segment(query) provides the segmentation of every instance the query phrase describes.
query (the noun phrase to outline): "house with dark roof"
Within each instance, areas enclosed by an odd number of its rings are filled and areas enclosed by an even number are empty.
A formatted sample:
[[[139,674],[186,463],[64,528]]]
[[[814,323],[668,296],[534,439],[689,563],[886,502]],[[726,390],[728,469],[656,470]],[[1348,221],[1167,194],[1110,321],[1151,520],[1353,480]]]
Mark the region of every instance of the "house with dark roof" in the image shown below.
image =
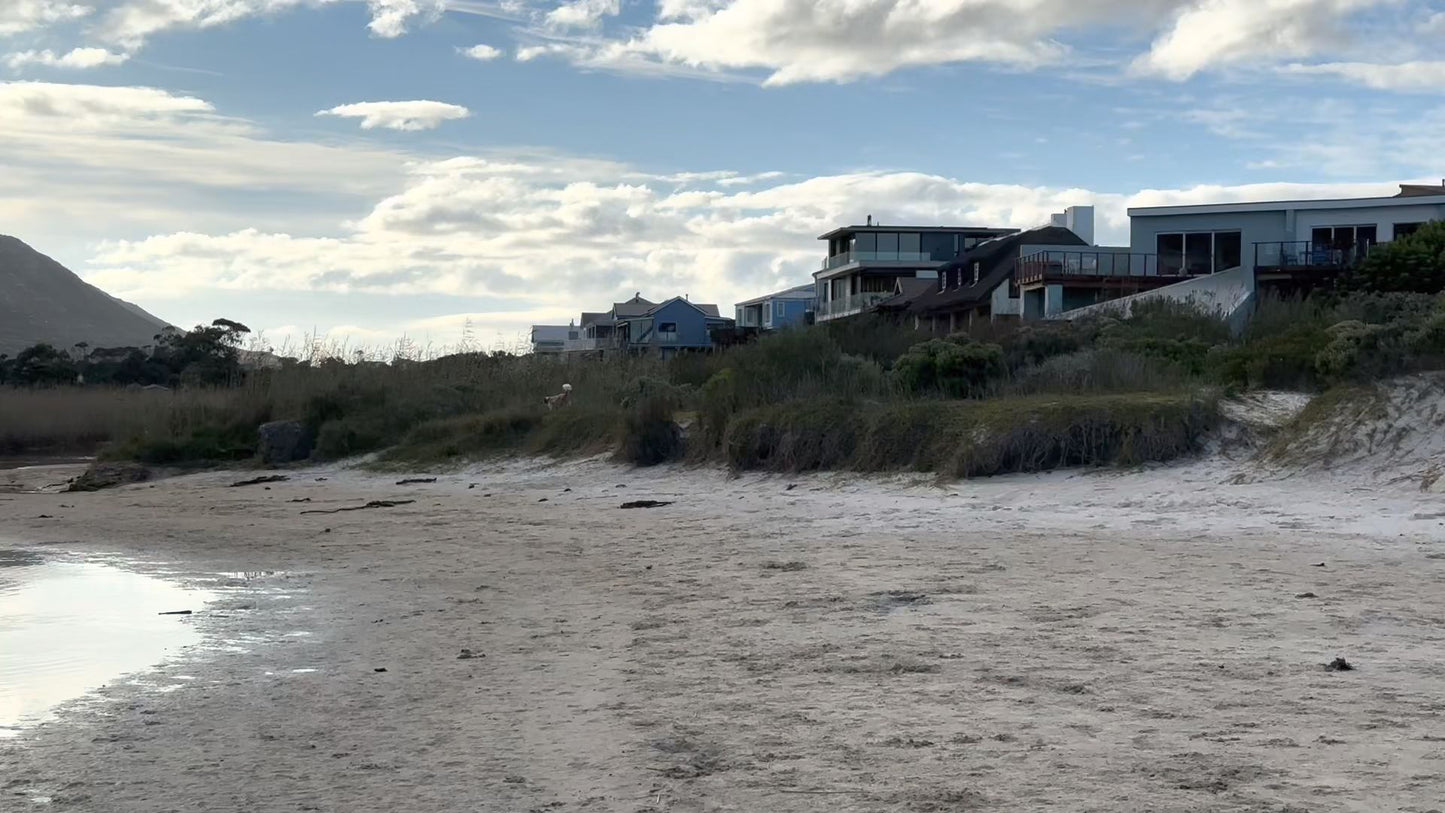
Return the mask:
[[[662,303],[654,305],[639,313],[632,308],[625,309],[628,315],[617,314],[616,342],[619,349],[633,353],[654,353],[665,358],[682,351],[711,349],[713,345],[712,331],[730,329],[735,325],[732,318],[721,317],[717,305],[692,303],[684,297],[675,297]]]
[[[914,279],[936,280],[939,268],[979,243],[1003,235],[1015,233],[1018,229],[962,226],[886,226],[874,224],[870,215],[866,225],[841,227],[819,237],[828,244],[827,254],[814,277],[816,289],[816,320],[822,322],[867,312],[880,302],[893,297],[897,292],[899,280]]]
[[[808,314],[813,313],[815,306],[815,285],[809,284],[772,293],[735,304],[735,321],[737,327],[764,330],[775,330],[807,324]]]

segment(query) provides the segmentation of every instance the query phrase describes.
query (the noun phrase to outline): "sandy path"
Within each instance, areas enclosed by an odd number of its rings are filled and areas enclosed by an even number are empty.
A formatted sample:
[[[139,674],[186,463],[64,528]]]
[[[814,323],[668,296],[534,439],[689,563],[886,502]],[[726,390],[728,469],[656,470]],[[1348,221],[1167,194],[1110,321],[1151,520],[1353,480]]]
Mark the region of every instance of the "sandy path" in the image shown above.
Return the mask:
[[[224,488],[233,476],[209,474],[91,495],[0,495],[0,535],[69,550],[127,552],[195,579],[226,571],[280,571],[223,582],[224,598],[194,618],[217,644],[143,680],[170,692],[117,683],[20,742],[0,743],[0,810],[129,811],[930,811],[934,810],[1423,811],[1445,807],[1445,504],[1439,496],[1393,495],[1330,481],[1220,486],[1221,468],[1203,465],[1141,473],[1013,478],[941,489],[894,480],[728,478],[702,471],[628,472],[592,463],[549,468],[507,465],[400,488],[390,478],[329,469],[303,472],[269,490]],[[301,516],[298,511],[400,497],[417,503],[387,510]],[[665,509],[620,511],[619,502],[644,497],[678,501]],[[1320,666],[1341,654],[1358,670],[1331,674]],[[486,656],[459,661],[462,647]]]

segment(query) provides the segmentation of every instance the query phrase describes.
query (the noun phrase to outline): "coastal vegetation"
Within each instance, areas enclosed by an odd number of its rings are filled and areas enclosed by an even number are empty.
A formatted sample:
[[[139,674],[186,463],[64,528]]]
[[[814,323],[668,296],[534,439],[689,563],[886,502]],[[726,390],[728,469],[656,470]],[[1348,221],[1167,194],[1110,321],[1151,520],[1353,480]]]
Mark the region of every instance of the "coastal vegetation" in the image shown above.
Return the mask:
[[[737,470],[921,471],[965,477],[1075,465],[1135,464],[1172,459],[1198,449],[1215,419],[1219,395],[1266,387],[1325,391],[1362,385],[1383,376],[1445,367],[1445,297],[1420,294],[1359,292],[1304,301],[1265,301],[1238,337],[1219,319],[1174,302],[1136,306],[1128,318],[1096,317],[1086,321],[983,325],[951,336],[934,336],[874,316],[772,334],[720,352],[660,359],[623,357],[577,360],[469,352],[423,360],[355,361],[324,356],[265,369],[232,368],[239,331],[219,321],[170,341],[161,357],[185,364],[167,367],[170,389],[71,384],[58,375],[0,386],[0,454],[95,451],[107,458],[170,465],[235,464],[255,457],[257,428],[266,421],[301,421],[315,439],[313,459],[336,459],[376,452],[375,465],[430,468],[501,455],[579,456],[608,453],[641,466],[676,460],[723,464]],[[549,412],[542,401],[567,382],[574,386],[568,407]]]

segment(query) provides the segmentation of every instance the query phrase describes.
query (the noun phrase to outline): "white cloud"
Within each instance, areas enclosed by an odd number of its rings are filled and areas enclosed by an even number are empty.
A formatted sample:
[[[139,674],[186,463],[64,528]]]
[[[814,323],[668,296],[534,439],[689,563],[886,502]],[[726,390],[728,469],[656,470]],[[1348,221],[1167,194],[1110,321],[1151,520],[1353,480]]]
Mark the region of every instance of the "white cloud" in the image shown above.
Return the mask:
[[[367,0],[373,18],[368,27],[375,36],[386,38],[394,38],[405,34],[413,20],[419,18],[424,21],[434,20],[444,12],[446,7],[445,0]]]
[[[9,36],[42,28],[52,24],[80,19],[92,13],[94,9],[89,6],[57,0],[5,0],[0,5],[0,36]]]
[[[74,69],[85,69],[122,64],[128,60],[129,54],[111,52],[101,48],[77,48],[63,54],[58,54],[50,50],[37,51],[33,50],[14,53],[5,58],[6,64],[12,69],[19,69],[30,65]]]
[[[1150,50],[1134,62],[1136,70],[1178,80],[1186,79],[1206,69],[1239,62],[1264,62],[1313,54],[1344,39],[1344,22],[1347,16],[1362,9],[1387,3],[1395,0],[1203,0],[1183,8],[1170,30],[1154,42]]]
[[[138,50],[152,35],[171,30],[196,30],[221,26],[249,17],[287,12],[298,8],[327,5],[342,0],[115,0],[113,7],[99,20],[95,33],[105,41],[118,44],[130,50]],[[405,34],[413,23],[434,21],[446,8],[446,0],[365,0],[371,17],[368,27],[374,36],[392,38]]]
[[[546,14],[547,25],[560,28],[593,28],[600,25],[604,18],[617,16],[620,12],[620,0],[569,0]]]
[[[1377,89],[1397,91],[1445,92],[1445,61],[1413,61],[1404,63],[1386,64],[1353,62],[1347,63],[1328,63],[1312,65],[1294,64],[1285,68],[1288,73],[1337,76],[1358,84]]]
[[[366,102],[342,105],[316,113],[317,116],[330,116],[361,119],[361,129],[382,128],[403,131],[417,131],[434,129],[445,121],[463,119],[471,115],[466,107],[453,104],[424,100],[408,101]]]
[[[488,61],[496,59],[502,55],[502,51],[494,46],[483,44],[479,44],[469,48],[459,49],[460,53],[469,58],[480,61]]]

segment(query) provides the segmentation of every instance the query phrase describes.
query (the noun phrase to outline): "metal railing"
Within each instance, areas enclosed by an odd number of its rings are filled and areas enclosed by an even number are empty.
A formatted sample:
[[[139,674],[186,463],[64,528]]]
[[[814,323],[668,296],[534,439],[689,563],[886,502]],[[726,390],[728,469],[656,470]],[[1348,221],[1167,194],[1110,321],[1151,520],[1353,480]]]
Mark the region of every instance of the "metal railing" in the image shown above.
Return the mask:
[[[1017,284],[1037,283],[1051,277],[1068,276],[1112,277],[1158,277],[1160,273],[1157,255],[1137,253],[1086,251],[1068,251],[1048,250],[1024,256],[1018,261],[1015,279]]]
[[[1255,257],[1255,268],[1318,268],[1341,269],[1362,261],[1369,253],[1373,243],[1361,243],[1347,247],[1342,247],[1309,241],[1271,241],[1254,243]]]
[[[819,303],[817,316],[821,318],[829,318],[861,311],[893,296],[894,292],[866,292]]]

